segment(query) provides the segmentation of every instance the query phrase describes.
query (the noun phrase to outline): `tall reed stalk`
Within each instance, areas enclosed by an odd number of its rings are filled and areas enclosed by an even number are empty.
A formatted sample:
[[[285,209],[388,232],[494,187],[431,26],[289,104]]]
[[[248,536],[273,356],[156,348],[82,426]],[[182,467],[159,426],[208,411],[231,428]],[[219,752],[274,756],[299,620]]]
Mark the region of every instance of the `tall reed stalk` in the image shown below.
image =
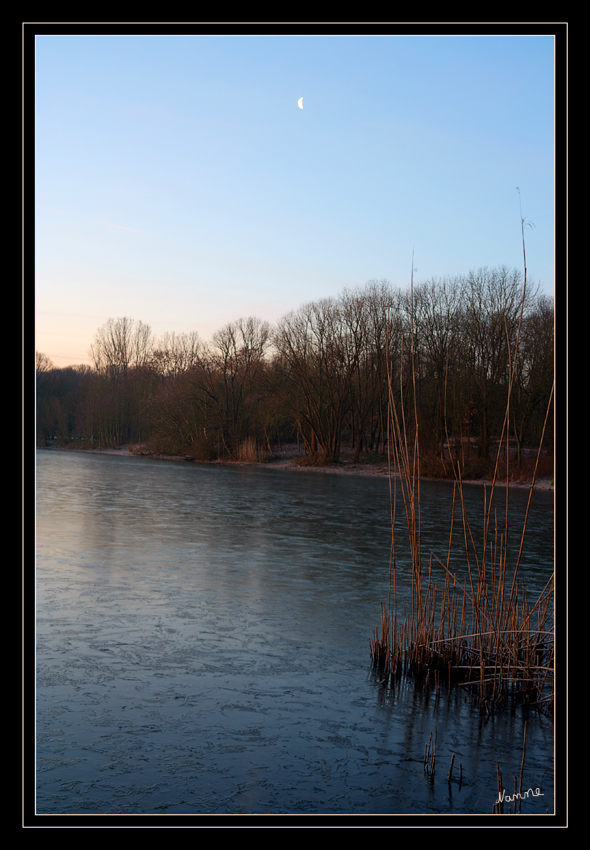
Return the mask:
[[[510,488],[507,481],[503,524],[492,506],[500,456],[499,447],[489,493],[484,487],[483,542],[477,549],[465,504],[460,459],[451,457],[454,475],[453,507],[446,563],[432,552],[427,567],[423,562],[421,542],[420,459],[412,326],[410,336],[411,386],[414,394],[412,446],[404,407],[395,403],[391,366],[388,362],[389,411],[388,416],[390,445],[393,449],[390,460],[390,484],[392,529],[389,602],[381,605],[381,624],[370,644],[373,664],[392,688],[402,675],[409,675],[430,686],[441,681],[464,688],[487,714],[516,700],[546,711],[553,710],[554,656],[553,601],[554,593],[553,574],[536,601],[530,603],[519,580],[519,569],[539,455],[530,489],[518,554],[513,565],[509,561],[508,541]],[[398,611],[395,524],[397,505],[393,479],[398,481],[409,542],[411,577],[411,610]],[[465,567],[463,582],[449,569],[457,504],[460,512]],[[502,435],[508,456],[510,402],[520,335],[520,323],[514,350],[510,352],[508,390]],[[433,578],[433,562],[443,567],[445,577],[441,588]],[[523,304],[526,290],[526,254]]]

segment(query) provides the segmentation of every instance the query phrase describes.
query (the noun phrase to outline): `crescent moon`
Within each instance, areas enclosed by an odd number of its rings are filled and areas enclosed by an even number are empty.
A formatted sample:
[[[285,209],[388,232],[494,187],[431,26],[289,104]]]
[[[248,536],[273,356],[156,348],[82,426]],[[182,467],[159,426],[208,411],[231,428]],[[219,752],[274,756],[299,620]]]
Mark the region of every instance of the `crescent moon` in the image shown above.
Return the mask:
[[[303,105],[302,103],[303,99],[302,97],[298,99],[298,107],[301,109],[303,109]]]

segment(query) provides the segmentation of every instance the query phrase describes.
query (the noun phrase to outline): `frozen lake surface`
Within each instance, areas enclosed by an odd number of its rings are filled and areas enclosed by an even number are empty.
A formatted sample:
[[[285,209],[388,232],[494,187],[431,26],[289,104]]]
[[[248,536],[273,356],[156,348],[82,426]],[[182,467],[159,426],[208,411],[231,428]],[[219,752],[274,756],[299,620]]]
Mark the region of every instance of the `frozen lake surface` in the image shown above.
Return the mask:
[[[152,459],[41,450],[37,452],[37,628],[36,807],[39,814],[296,815],[361,815],[490,814],[497,796],[496,769],[499,764],[509,794],[520,771],[524,720],[518,711],[483,720],[458,689],[437,699],[407,682],[395,698],[387,695],[370,668],[369,643],[388,592],[390,529],[389,485],[386,479],[189,464]],[[543,795],[524,801],[523,813],[553,813],[553,720],[531,713],[527,724],[524,787],[539,788]],[[543,587],[553,568],[553,496],[539,491],[534,497],[522,573],[531,597]],[[423,484],[423,548],[447,553],[452,485]],[[423,770],[424,749],[436,728],[438,768],[432,783]],[[511,494],[515,546],[519,539],[527,493]],[[482,513],[483,487],[466,488],[473,512]],[[453,753],[455,757],[452,783],[446,780]]]

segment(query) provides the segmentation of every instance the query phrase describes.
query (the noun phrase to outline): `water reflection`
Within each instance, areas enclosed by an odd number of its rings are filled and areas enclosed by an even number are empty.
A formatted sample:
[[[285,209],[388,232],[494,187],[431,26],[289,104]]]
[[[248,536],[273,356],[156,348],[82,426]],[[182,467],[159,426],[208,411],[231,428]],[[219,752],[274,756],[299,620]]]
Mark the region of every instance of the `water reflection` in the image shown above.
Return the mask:
[[[391,531],[389,489],[386,480],[241,467],[213,467],[154,460],[39,451],[37,477],[38,810],[47,812],[336,813],[491,812],[496,795],[496,761],[510,779],[521,770],[522,717],[508,714],[483,723],[458,689],[437,699],[406,682],[394,697],[386,696],[369,667],[369,640],[388,592]],[[532,592],[543,586],[553,566],[552,495],[537,493],[529,522],[530,538],[522,564],[522,575]],[[527,769],[531,784],[543,782],[544,796],[527,804],[531,812],[553,811],[552,734],[549,721],[536,718],[527,727]],[[422,488],[423,553],[447,551],[453,489],[446,484],[424,484]],[[423,749],[436,726],[440,769],[433,785],[424,777]],[[511,493],[512,547],[519,541],[527,494],[515,492]],[[395,536],[400,594],[407,555],[401,525]],[[482,487],[465,488],[471,513],[482,514]],[[452,752],[464,771],[461,785],[445,782]]]

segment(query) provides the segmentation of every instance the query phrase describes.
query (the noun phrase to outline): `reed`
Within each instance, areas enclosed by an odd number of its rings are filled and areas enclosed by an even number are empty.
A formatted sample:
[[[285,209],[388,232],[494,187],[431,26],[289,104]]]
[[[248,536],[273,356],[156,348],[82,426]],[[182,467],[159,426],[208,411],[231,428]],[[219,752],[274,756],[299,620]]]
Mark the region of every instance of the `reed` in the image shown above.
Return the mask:
[[[262,461],[264,458],[264,454],[258,447],[255,439],[251,437],[247,437],[240,445],[237,455],[237,461],[244,463],[254,463]]]
[[[544,796],[540,788],[534,788],[530,787],[525,789],[523,782],[526,745],[526,723],[525,721],[523,733],[523,745],[519,777],[513,776],[513,791],[512,795],[506,793],[503,785],[501,772],[497,762],[497,770],[498,798],[494,804],[492,811],[495,814],[504,814],[504,803],[514,803],[512,809],[508,808],[506,813],[513,814],[522,814],[522,801],[540,796]]]
[[[434,738],[431,732],[429,743],[425,746],[424,763],[424,769],[426,774],[429,778],[431,783],[434,783],[436,755],[436,744],[437,732],[435,726],[434,734]]]
[[[503,518],[492,507],[503,439],[508,449],[511,394],[518,348],[519,330],[511,357],[504,425],[490,489],[484,488],[482,543],[477,547],[465,504],[460,462],[451,454],[454,476],[453,504],[448,549],[445,560],[432,552],[425,564],[421,542],[419,419],[416,403],[413,350],[410,359],[412,374],[409,383],[414,389],[414,405],[408,414],[395,402],[390,364],[388,368],[389,395],[390,481],[392,528],[389,599],[381,605],[381,623],[371,642],[372,663],[382,676],[382,681],[392,687],[405,674],[440,692],[440,681],[461,687],[487,715],[516,701],[549,712],[553,709],[554,675],[553,574],[538,599],[530,602],[518,576],[531,500],[542,444],[541,438],[516,560],[510,564],[508,541],[510,487],[506,482]],[[398,482],[410,550],[411,604],[399,611],[396,592],[398,571],[394,530],[398,499],[392,480]],[[464,566],[461,580],[450,568],[452,548],[460,535]],[[443,568],[444,579],[440,587],[433,577],[435,563]],[[410,416],[413,434],[409,436]]]
[[[449,770],[447,775],[447,779],[449,783],[451,782],[452,778],[452,774],[455,756],[453,752],[452,756]]]

